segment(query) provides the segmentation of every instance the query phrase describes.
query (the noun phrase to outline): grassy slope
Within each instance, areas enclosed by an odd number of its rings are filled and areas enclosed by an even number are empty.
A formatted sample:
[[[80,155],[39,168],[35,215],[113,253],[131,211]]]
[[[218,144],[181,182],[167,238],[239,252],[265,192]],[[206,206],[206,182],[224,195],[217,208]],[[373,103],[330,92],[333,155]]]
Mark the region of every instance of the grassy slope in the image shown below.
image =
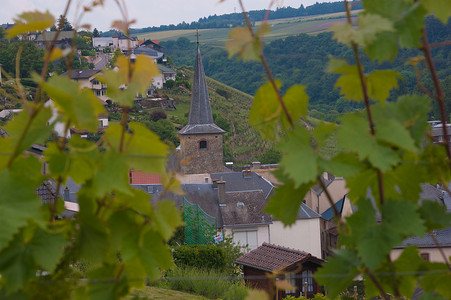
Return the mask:
[[[334,13],[332,14],[328,14],[304,17],[270,20],[269,23],[271,26],[271,32],[266,36],[265,41],[268,42],[285,37],[302,33],[310,33],[312,34],[327,31],[331,25],[336,22],[345,22],[345,13]],[[196,41],[196,30],[189,29],[191,30],[176,30],[146,33],[137,35],[140,40],[146,39],[161,40],[175,40],[181,37],[186,37],[192,42]],[[229,28],[218,28],[216,29],[200,29],[200,41],[204,44],[223,47],[228,38]],[[353,11],[353,15],[357,14],[360,11]],[[258,25],[260,21],[255,24]]]
[[[132,299],[161,300],[177,300],[181,299],[192,300],[199,300],[206,299],[205,297],[194,295],[187,293],[178,291],[155,287],[147,287],[135,290],[132,294],[135,298]]]
[[[235,162],[240,163],[250,162],[253,157],[264,152],[269,145],[259,137],[258,133],[252,129],[248,122],[249,112],[252,102],[253,97],[247,94],[207,77],[207,84],[209,88],[211,102],[213,113],[219,114],[231,122],[231,131],[224,135],[224,144],[232,151]],[[181,93],[179,89],[175,89],[176,93],[172,91],[164,91],[167,95],[177,100],[177,110],[173,111],[167,111],[168,116],[182,118],[189,112],[190,95],[187,93]],[[230,98],[226,99],[215,92],[218,87],[230,93]],[[193,78],[193,71],[186,68],[180,68],[188,78]]]

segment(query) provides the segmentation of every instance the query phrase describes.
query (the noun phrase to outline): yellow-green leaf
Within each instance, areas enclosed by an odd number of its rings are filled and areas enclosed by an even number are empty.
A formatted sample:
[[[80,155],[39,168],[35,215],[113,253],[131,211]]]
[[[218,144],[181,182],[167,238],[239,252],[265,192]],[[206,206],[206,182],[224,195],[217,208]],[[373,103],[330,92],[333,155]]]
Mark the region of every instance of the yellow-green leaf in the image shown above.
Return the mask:
[[[30,12],[25,12],[19,15],[14,19],[15,25],[11,28],[7,30],[8,34],[8,38],[11,38],[15,36],[20,34],[25,33],[36,31],[41,31],[51,26],[55,23],[55,19],[51,13],[47,10],[44,14],[43,12],[36,11]]]
[[[448,20],[451,16],[451,1],[447,0],[421,0],[424,6],[425,6],[429,13],[434,13],[437,18],[441,20],[443,24],[446,24]]]

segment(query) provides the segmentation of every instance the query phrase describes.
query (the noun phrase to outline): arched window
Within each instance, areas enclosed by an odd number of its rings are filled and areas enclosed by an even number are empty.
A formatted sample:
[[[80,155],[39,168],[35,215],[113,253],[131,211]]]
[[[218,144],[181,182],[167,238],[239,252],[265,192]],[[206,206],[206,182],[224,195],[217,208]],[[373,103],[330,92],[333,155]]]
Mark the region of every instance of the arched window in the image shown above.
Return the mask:
[[[200,141],[199,144],[199,149],[207,149],[207,141],[203,140],[204,141]]]

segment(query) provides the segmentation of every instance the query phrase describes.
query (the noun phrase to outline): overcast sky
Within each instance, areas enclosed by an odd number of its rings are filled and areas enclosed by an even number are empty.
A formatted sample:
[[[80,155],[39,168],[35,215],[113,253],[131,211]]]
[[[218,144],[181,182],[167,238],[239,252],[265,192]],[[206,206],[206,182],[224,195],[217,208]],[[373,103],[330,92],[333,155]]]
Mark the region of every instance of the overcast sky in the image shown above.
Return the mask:
[[[239,4],[238,0],[226,0],[221,3],[217,0],[124,0],[127,6],[130,19],[135,19],[137,22],[130,27],[137,28],[162,25],[177,24],[183,21],[188,23],[210,15],[240,12]],[[57,17],[63,12],[66,0],[1,0],[0,17],[0,23],[13,23],[13,18],[22,11],[27,11],[38,10],[43,11],[48,10]],[[104,0],[105,4],[103,8],[99,7],[85,15],[82,20],[82,24],[88,23],[92,25],[92,29],[96,26],[100,31],[105,31],[109,29],[112,21],[120,18],[120,14],[114,0]],[[302,4],[306,6],[310,5],[316,2],[332,2],[337,0],[275,0],[276,4],[273,8],[285,6],[289,6],[297,8]],[[243,0],[246,10],[264,9],[268,8],[270,0]],[[71,23],[74,23],[77,7],[92,2],[92,0],[72,0],[72,5],[69,11],[68,18]]]

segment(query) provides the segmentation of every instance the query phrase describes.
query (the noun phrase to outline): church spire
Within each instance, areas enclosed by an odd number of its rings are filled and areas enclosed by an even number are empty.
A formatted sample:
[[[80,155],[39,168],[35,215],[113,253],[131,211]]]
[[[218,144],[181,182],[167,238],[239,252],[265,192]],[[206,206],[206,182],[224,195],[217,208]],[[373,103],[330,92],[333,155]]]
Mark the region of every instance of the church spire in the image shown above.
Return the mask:
[[[214,122],[212,114],[210,101],[203,66],[200,53],[199,45],[197,42],[197,52],[192,89],[192,96],[188,121],[188,123],[184,128],[179,131],[179,134],[194,134],[217,133],[221,134],[226,132],[218,127]]]

